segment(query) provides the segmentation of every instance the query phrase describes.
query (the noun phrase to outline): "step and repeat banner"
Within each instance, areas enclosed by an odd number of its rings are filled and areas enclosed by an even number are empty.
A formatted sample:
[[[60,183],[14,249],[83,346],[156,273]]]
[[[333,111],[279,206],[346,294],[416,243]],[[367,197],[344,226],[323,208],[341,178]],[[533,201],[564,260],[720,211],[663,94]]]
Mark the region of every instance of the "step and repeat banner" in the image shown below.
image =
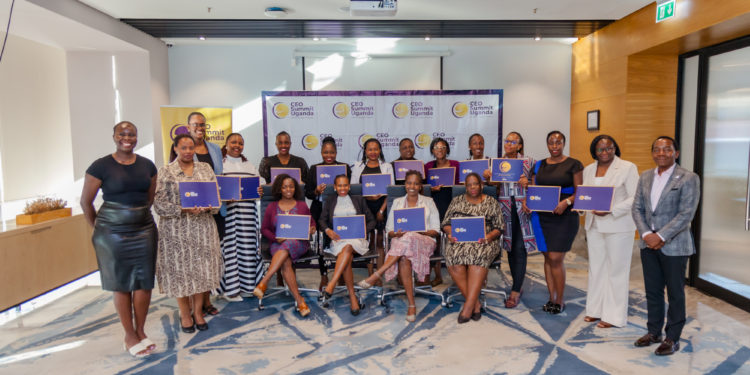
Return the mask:
[[[320,148],[323,138],[330,135],[337,140],[338,161],[351,163],[362,158],[362,146],[368,138],[377,138],[383,146],[383,152],[387,161],[399,158],[398,143],[403,137],[412,139],[416,147],[415,157],[426,162],[433,159],[429,151],[429,145],[434,138],[441,137],[447,140],[451,150],[450,159],[463,160],[469,158],[468,139],[472,133],[481,133],[485,139],[485,156],[496,157],[501,151],[503,90],[415,90],[408,91],[264,91],[262,96],[265,156],[276,154],[275,135],[281,131],[286,131],[291,135],[292,145],[291,153],[304,158],[312,165],[321,161]]]
[[[161,106],[162,137],[164,157],[165,164],[169,163],[169,156],[173,141],[178,134],[189,133],[187,125],[187,116],[193,112],[201,112],[206,118],[206,130],[205,139],[220,146],[224,146],[228,135],[232,133],[232,109],[219,107],[187,107]]]

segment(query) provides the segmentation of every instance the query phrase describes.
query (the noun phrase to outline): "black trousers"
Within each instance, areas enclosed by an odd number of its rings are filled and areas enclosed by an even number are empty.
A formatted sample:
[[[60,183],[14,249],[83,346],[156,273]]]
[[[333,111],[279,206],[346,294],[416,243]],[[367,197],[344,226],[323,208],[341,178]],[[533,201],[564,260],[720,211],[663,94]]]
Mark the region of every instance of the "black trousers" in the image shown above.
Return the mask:
[[[513,282],[511,290],[515,292],[520,292],[524,281],[527,264],[527,252],[524,244],[522,231],[520,227],[520,221],[515,206],[515,201],[514,197],[511,197],[511,224],[512,228],[511,239],[511,249],[508,255],[508,259],[509,267]]]
[[[680,339],[681,333],[686,321],[686,314],[684,284],[686,267],[689,256],[666,256],[660,251],[644,247],[641,251],[641,257],[647,301],[648,319],[647,326],[648,332],[660,337],[663,327],[668,338],[676,342]],[[664,325],[665,309],[664,290],[666,286],[668,302],[666,328]]]

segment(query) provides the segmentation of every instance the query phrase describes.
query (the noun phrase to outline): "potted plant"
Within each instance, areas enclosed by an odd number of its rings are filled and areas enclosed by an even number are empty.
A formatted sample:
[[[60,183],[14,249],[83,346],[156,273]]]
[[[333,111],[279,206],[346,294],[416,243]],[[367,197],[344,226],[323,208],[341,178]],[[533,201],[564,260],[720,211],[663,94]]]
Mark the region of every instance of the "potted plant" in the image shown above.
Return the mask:
[[[69,216],[72,216],[72,208],[66,206],[67,202],[61,199],[55,199],[47,197],[43,197],[26,203],[26,205],[22,214],[16,216],[16,225],[27,225]]]

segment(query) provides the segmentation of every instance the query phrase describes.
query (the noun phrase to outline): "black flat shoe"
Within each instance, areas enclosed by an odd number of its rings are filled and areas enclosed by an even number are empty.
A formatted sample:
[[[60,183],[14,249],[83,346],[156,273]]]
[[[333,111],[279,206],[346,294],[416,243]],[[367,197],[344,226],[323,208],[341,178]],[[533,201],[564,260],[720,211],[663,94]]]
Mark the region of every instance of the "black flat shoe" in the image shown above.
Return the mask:
[[[545,312],[550,312],[552,307],[553,307],[554,303],[550,300],[545,304],[543,305],[542,310]]]
[[[481,310],[480,312],[473,313],[470,318],[471,320],[478,321],[481,319],[482,314]]]
[[[355,310],[354,309],[350,309],[350,311],[353,316],[357,316],[360,314],[361,310],[365,308],[366,307],[364,303],[360,303],[362,304],[359,304],[359,308]]]
[[[553,304],[553,305],[549,311],[549,313],[555,315],[559,314],[565,310],[565,304]]]
[[[209,327],[207,322],[203,324],[199,324],[195,323],[195,327],[200,331],[203,331],[208,330]],[[195,321],[194,317],[193,320]]]
[[[472,318],[473,317],[469,317],[465,318],[463,317],[459,314],[457,319],[457,323],[459,324],[463,324],[469,322]]]
[[[194,333],[195,331],[195,324],[193,319],[193,324],[189,326],[182,326],[181,324],[181,328],[182,332],[187,333]]]

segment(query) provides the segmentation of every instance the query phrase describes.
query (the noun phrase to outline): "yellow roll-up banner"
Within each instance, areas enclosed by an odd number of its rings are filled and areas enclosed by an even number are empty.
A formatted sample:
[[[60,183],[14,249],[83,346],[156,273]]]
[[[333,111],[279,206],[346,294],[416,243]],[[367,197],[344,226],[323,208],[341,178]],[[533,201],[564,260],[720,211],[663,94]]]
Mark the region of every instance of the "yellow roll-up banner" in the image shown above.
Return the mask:
[[[224,146],[226,138],[232,131],[232,108],[208,107],[185,107],[163,106],[161,110],[162,138],[164,158],[165,164],[169,162],[169,155],[173,140],[177,135],[189,132],[187,124],[187,118],[190,113],[195,112],[201,112],[206,118],[206,140],[220,146]]]

